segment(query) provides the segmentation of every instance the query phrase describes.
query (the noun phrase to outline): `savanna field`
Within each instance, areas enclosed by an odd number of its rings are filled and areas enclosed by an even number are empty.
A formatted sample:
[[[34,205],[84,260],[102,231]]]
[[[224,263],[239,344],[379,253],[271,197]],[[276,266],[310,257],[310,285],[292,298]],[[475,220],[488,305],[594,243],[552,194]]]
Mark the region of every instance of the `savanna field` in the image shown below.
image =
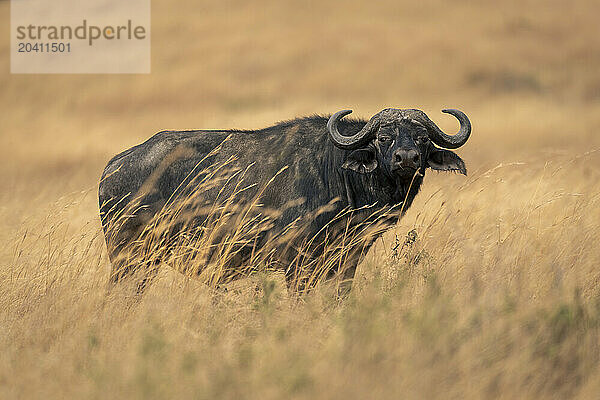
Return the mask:
[[[597,22],[600,5],[592,1],[441,2],[279,1],[152,2],[152,73],[147,75],[10,75],[9,2],[0,0],[1,27],[0,54],[0,399],[110,398],[285,399],[436,399],[461,398],[600,399],[600,39]],[[326,281],[304,297],[288,293],[281,273],[258,273],[216,291],[165,266],[142,298],[135,300],[126,284],[108,291],[109,264],[98,215],[97,184],[109,158],[164,129],[261,128],[289,118],[352,108],[356,115],[367,118],[385,107],[420,108],[445,131],[455,132],[457,121],[439,111],[449,107],[464,110],[474,124],[470,141],[456,152],[467,162],[468,176],[428,171],[421,193],[401,221],[379,239],[359,267],[352,291],[342,299]]]

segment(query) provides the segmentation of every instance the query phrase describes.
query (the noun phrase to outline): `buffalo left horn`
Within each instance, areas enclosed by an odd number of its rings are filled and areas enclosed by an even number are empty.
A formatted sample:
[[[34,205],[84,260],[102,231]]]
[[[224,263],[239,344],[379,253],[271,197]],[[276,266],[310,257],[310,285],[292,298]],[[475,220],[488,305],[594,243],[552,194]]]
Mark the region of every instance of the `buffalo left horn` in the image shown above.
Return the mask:
[[[455,149],[460,147],[466,143],[471,133],[471,124],[469,119],[462,111],[455,109],[445,109],[441,112],[452,115],[458,119],[460,124],[460,130],[454,135],[449,135],[445,133],[432,121],[428,118],[425,118],[424,124],[428,131],[429,136],[432,142],[441,147],[449,149]]]

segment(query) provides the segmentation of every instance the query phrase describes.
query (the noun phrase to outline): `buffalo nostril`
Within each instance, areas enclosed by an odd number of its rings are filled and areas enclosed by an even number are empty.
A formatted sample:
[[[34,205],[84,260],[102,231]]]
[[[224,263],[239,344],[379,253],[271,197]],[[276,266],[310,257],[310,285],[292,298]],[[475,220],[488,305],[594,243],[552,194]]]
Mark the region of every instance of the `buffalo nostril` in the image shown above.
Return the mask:
[[[418,164],[420,157],[418,153],[414,153],[412,157],[412,161],[416,164]]]

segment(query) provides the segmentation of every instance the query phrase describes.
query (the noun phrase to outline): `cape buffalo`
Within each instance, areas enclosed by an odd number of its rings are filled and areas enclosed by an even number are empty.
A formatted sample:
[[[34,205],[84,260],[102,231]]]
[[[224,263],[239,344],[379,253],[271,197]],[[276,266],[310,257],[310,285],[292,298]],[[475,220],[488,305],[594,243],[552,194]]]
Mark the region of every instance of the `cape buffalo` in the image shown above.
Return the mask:
[[[146,270],[137,289],[142,290],[161,262],[169,263],[179,248],[194,248],[185,255],[203,253],[203,261],[195,266],[195,273],[201,273],[217,257],[223,258],[227,247],[226,267],[228,272],[218,278],[226,281],[269,245],[275,243],[262,260],[284,270],[289,284],[299,276],[299,269],[322,256],[333,257],[325,247],[335,247],[341,255],[327,269],[326,276],[339,276],[350,281],[362,256],[384,228],[390,227],[411,204],[421,185],[427,168],[466,174],[465,162],[451,150],[466,144],[471,132],[471,123],[464,113],[455,109],[442,110],[458,119],[461,127],[456,135],[447,135],[420,110],[387,108],[368,119],[343,119],[352,110],[341,110],[330,116],[314,116],[296,119],[258,130],[218,130],[164,131],[114,157],[105,168],[99,187],[100,214],[112,267],[111,280],[115,282],[138,271]],[[159,217],[166,209],[177,210],[171,213],[161,234],[156,233]],[[233,232],[241,229],[254,230],[250,239],[235,238]],[[190,237],[203,237],[203,246],[193,245]],[[368,235],[362,226],[378,226]],[[344,245],[350,231],[355,237]],[[244,217],[234,217],[236,208]],[[229,171],[229,175],[218,172]]]

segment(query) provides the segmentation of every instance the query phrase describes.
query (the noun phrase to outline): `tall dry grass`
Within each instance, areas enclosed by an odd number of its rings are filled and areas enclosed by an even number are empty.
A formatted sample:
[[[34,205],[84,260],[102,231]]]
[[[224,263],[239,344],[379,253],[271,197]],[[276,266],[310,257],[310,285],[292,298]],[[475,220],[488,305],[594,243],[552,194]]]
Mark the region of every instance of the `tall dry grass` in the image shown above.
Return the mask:
[[[597,4],[591,1],[562,2],[386,2],[366,5],[359,1],[292,3],[271,0],[257,4],[231,0],[215,3],[153,1],[152,72],[149,76],[23,76],[0,73],[0,356],[0,398],[597,398],[600,391],[600,259],[600,183],[600,80],[600,44],[596,26]],[[142,299],[132,303],[127,285],[108,291],[110,269],[99,222],[96,188],[103,167],[111,156],[164,128],[257,128],[294,116],[350,107],[365,118],[388,106],[422,108],[446,130],[455,128],[438,110],[449,106],[463,109],[474,122],[471,142],[457,151],[467,163],[469,177],[428,172],[423,189],[403,219],[377,242],[360,267],[351,294],[341,302],[333,285],[323,284],[301,298],[288,295],[282,274],[262,270],[218,292],[170,268],[162,268]],[[6,23],[0,43],[2,69],[8,71],[8,27]],[[0,13],[8,20],[8,2],[0,2]]]
[[[552,163],[510,164],[475,173],[453,191],[451,202],[440,189],[428,187],[395,230],[385,235],[375,252],[368,256],[349,298],[339,302],[336,291],[324,284],[300,299],[287,294],[282,275],[263,273],[231,285],[226,292],[213,292],[199,282],[164,268],[139,303],[131,304],[128,287],[107,291],[108,264],[99,227],[92,221],[83,227],[67,227],[65,216],[84,206],[88,192],[58,203],[45,226],[38,221],[10,241],[3,258],[12,262],[2,273],[2,346],[3,396],[33,397],[268,397],[440,397],[568,397],[593,398],[598,392],[598,364],[600,356],[600,303],[598,299],[599,257],[597,242],[600,194],[596,172],[589,168],[598,161],[596,152],[577,156],[556,158]]]

